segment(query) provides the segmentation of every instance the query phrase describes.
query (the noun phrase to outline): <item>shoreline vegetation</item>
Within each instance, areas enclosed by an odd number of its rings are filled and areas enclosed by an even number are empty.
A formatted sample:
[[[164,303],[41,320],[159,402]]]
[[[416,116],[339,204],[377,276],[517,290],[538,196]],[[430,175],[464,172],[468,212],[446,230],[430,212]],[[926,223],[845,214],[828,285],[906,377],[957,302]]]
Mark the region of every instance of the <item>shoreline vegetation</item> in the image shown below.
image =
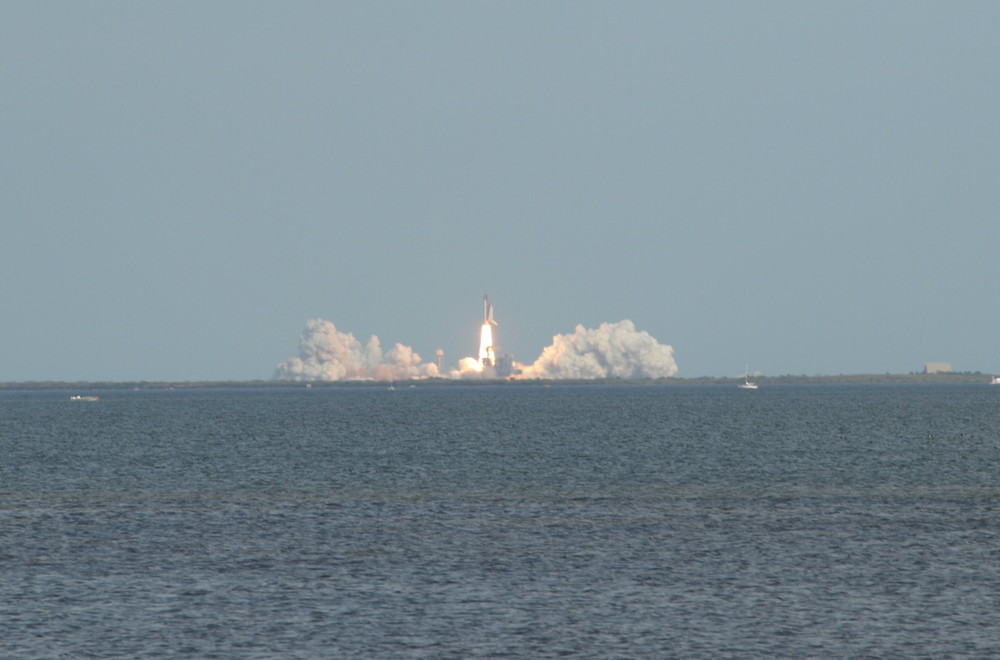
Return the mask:
[[[142,381],[124,382],[84,381],[50,381],[0,382],[0,390],[66,390],[71,389],[144,390],[211,388],[278,388],[385,387],[389,385],[403,387],[434,387],[496,385],[636,385],[659,386],[694,385],[735,385],[743,381],[743,377],[706,377],[676,378],[656,379],[455,379],[435,378],[400,381],[371,381],[367,380],[323,381],[254,380],[248,381]],[[792,375],[755,377],[755,382],[761,385],[818,384],[990,384],[992,376],[978,372],[949,372],[939,373],[822,375],[818,376]]]

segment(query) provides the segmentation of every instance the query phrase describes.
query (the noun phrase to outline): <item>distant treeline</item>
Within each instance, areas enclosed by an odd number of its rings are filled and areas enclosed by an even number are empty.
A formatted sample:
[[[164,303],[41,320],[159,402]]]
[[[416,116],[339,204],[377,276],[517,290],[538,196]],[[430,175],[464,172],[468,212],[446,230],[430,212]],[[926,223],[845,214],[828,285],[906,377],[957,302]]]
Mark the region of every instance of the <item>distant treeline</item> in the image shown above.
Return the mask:
[[[76,382],[42,381],[0,383],[0,390],[97,390],[148,390],[210,388],[275,388],[387,386],[390,382],[362,381],[317,381],[313,382],[266,380],[248,381],[195,381],[173,382],[148,381],[132,382]],[[950,372],[931,374],[918,373],[902,374],[860,374],[809,376],[804,375],[758,376],[754,381],[760,384],[916,384],[920,383],[945,384],[990,383],[991,376],[976,372]],[[476,380],[460,380],[437,378],[393,382],[395,386],[433,386],[474,385],[503,383],[513,385],[593,385],[597,384],[660,385],[729,385],[742,382],[742,378],[695,377],[695,378],[542,380],[517,379],[509,380],[492,379]]]
[[[761,384],[768,383],[799,384],[887,384],[928,383],[941,384],[990,383],[991,376],[976,372],[950,372],[930,374],[921,373],[899,374],[851,374],[812,376],[801,375],[763,376],[755,377],[754,381]],[[704,378],[673,379],[680,383],[690,383],[719,384],[740,382],[743,378],[720,378],[702,377]]]

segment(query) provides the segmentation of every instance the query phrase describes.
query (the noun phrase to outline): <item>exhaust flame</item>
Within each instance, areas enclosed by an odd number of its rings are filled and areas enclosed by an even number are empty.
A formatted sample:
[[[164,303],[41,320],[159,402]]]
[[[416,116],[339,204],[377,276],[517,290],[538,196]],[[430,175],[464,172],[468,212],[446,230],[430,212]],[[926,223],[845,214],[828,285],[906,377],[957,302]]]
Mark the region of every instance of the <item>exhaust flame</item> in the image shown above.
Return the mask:
[[[487,295],[483,295],[483,319],[480,331],[480,340],[478,354],[478,358],[470,357],[463,358],[459,363],[458,369],[451,372],[449,376],[456,379],[469,378],[494,378],[498,377],[496,350],[492,327],[498,323],[494,320],[493,308]]]
[[[479,353],[479,361],[481,367],[490,366],[496,366],[496,360],[492,332],[492,328],[490,323],[484,323],[481,327],[481,335]]]
[[[492,378],[497,376],[494,368],[496,364],[495,352],[493,341],[492,325],[487,322],[481,326],[480,335],[480,345],[477,357],[464,357],[459,362],[458,369],[450,372],[449,377],[454,379],[473,378]]]

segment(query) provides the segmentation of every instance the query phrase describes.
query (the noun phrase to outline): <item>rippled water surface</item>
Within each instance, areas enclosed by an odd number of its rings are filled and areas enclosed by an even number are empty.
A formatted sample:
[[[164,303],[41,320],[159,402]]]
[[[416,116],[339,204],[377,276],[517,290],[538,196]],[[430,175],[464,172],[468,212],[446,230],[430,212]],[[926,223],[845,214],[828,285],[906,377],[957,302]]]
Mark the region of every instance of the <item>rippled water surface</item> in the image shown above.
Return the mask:
[[[1000,650],[1000,386],[772,386],[749,392],[722,386],[490,386],[360,387],[100,392],[99,402],[70,401],[67,391],[0,392],[0,656],[22,658],[237,657],[241,658],[694,657],[996,657]]]

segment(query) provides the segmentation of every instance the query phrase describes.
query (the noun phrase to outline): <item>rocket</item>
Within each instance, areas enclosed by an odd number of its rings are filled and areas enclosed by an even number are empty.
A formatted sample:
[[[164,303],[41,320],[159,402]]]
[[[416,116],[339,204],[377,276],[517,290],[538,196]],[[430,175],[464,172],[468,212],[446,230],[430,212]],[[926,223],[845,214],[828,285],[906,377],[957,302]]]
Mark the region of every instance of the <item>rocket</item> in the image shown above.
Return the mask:
[[[484,295],[483,302],[483,324],[497,325],[497,324],[493,317],[493,308],[491,303],[490,303],[488,295]]]

